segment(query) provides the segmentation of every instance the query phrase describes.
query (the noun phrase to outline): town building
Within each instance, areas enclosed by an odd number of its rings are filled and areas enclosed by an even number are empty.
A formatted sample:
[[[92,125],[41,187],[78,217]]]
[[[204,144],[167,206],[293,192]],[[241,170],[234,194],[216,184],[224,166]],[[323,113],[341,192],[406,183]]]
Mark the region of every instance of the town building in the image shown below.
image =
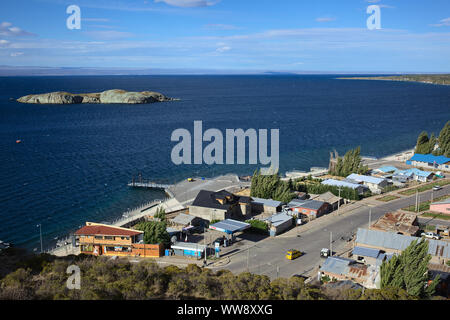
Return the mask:
[[[294,225],[294,221],[293,217],[283,212],[274,215],[264,220],[265,221],[269,224],[269,233],[272,237],[280,234],[288,230]]]
[[[345,181],[338,180],[332,179],[328,179],[326,180],[321,182],[321,184],[338,187],[344,187],[353,189],[357,191],[359,195],[362,195],[365,191],[369,190],[368,187],[365,186],[357,183],[353,183]]]
[[[293,214],[297,214],[299,218],[301,216],[306,216],[310,220],[316,219],[322,215],[330,212],[331,208],[330,204],[322,201],[314,200],[297,200],[295,199],[288,203],[285,209],[287,213],[291,212]]]
[[[348,176],[347,175],[346,181],[351,182],[355,182],[359,184],[362,184],[370,189],[372,193],[381,193],[382,190],[388,185],[388,181],[386,179],[363,175],[355,174],[354,173]]]
[[[171,246],[172,252],[173,250],[174,255],[179,256],[180,256],[191,258],[202,259],[206,250],[206,246],[197,243],[181,242],[177,242]]]
[[[392,232],[404,235],[412,236],[416,236],[419,230],[418,220],[416,214],[408,213],[401,211],[387,213],[381,217],[373,224],[370,227],[371,230],[375,230],[387,232]]]
[[[330,204],[332,210],[337,210],[339,206],[343,204],[344,203],[344,199],[340,197],[336,196],[331,192],[328,191],[328,192],[318,195],[311,196],[310,200],[315,200],[325,202],[329,204]]]
[[[399,177],[403,177],[407,179],[408,180],[412,180],[422,182],[427,182],[432,180],[434,176],[434,173],[417,169],[418,168],[413,168],[405,170],[400,170],[395,173],[394,177],[398,178]]]
[[[442,201],[436,202],[430,204],[430,211],[435,212],[446,214],[450,215],[450,198],[448,198]]]
[[[432,154],[416,154],[405,163],[416,167],[430,168],[430,169],[446,171],[450,171],[450,158],[440,155],[442,156],[435,156]]]
[[[75,232],[76,241],[79,243],[81,254],[116,256],[130,256],[153,257],[159,257],[163,255],[163,250],[164,248],[162,244],[151,245],[143,244],[143,236],[144,232],[136,230],[89,222],[86,222],[86,226],[83,227]]]
[[[422,241],[422,238],[398,234],[397,233],[359,228],[356,235],[355,246],[382,250],[387,254],[399,254],[404,250],[415,240]],[[440,240],[426,239],[429,243],[429,248],[428,253],[432,256],[430,263],[443,264],[450,260],[450,243],[445,241]]]
[[[321,277],[328,276],[330,280],[346,281],[350,280],[370,289],[375,289],[380,287],[380,278],[379,267],[361,264],[354,260],[341,257],[332,256],[327,258],[319,270]]]
[[[223,220],[231,218],[248,217],[246,218],[251,218],[251,206],[252,198],[243,196],[237,196],[225,190],[217,192],[201,190],[197,195],[193,202],[189,207],[189,214],[209,221],[218,220]]]
[[[251,205],[252,209],[252,214],[255,215],[263,213],[274,214],[281,211],[282,203],[283,202],[273,200],[271,199],[265,199],[254,197],[252,197],[252,201],[253,200]]]

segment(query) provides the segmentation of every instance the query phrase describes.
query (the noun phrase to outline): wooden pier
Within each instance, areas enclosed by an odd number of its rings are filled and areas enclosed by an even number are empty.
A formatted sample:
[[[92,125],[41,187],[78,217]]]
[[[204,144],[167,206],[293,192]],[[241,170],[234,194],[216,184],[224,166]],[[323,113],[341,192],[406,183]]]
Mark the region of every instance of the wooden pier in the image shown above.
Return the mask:
[[[142,175],[139,175],[138,179],[132,178],[132,180],[128,185],[129,187],[138,188],[160,189],[164,189],[164,190],[169,188],[173,185],[168,184],[164,184],[152,182],[148,180],[142,179]]]

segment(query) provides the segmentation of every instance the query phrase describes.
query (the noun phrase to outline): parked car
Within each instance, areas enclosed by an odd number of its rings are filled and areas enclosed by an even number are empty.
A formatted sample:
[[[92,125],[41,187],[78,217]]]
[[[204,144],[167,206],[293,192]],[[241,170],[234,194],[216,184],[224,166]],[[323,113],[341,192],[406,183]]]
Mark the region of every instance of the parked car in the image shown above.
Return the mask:
[[[324,248],[322,250],[321,248],[320,257],[325,258],[329,257],[330,255],[331,257],[331,253],[330,249]]]
[[[438,234],[431,232],[423,232],[425,233],[421,233],[421,236],[426,238],[431,239],[439,240],[441,238]]]
[[[434,191],[438,191],[442,189],[442,187],[440,186],[435,186],[431,189]]]
[[[293,260],[301,256],[302,254],[303,253],[298,250],[294,249],[289,249],[291,250],[288,250],[286,254],[286,258],[289,260]]]

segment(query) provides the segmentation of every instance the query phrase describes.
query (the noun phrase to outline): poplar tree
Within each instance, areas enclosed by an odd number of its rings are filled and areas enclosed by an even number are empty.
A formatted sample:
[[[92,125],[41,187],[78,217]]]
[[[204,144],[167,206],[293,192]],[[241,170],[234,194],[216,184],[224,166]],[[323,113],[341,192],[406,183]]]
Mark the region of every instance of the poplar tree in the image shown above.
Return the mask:
[[[381,289],[390,287],[403,289],[407,291],[409,295],[426,298],[431,297],[434,293],[439,280],[439,276],[429,283],[430,277],[428,273],[428,265],[431,259],[431,255],[428,252],[429,241],[422,239],[419,241],[415,240],[398,256],[393,256],[388,262],[384,261],[380,267],[381,285]]]

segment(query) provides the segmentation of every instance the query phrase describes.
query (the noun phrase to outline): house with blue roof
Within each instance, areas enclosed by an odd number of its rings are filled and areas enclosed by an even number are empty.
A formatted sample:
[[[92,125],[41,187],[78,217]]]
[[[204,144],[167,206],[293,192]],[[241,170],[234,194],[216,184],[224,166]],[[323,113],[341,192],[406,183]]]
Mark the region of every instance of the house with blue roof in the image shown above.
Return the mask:
[[[396,172],[394,177],[403,177],[408,180],[413,180],[421,182],[427,182],[432,180],[434,176],[434,172],[423,171],[416,168],[412,168],[410,169],[404,170],[400,170]]]
[[[405,163],[414,166],[428,168],[438,170],[446,171],[450,171],[450,158],[448,158],[444,156],[436,156],[432,154],[416,154]]]

